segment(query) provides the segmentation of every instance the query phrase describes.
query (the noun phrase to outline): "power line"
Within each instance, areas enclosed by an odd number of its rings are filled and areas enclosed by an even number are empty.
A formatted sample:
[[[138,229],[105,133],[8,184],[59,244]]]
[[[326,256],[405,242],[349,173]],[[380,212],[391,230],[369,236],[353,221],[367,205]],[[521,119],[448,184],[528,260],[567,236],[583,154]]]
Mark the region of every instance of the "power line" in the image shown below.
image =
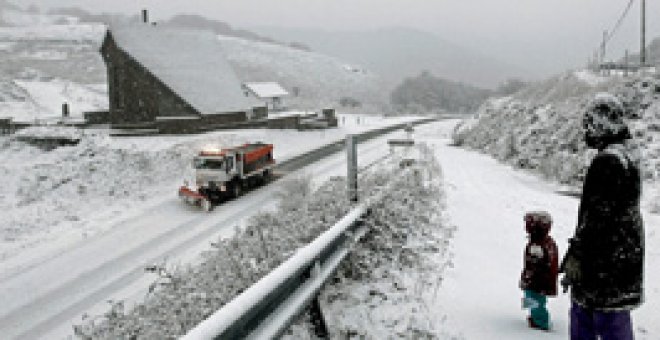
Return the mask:
[[[606,45],[612,38],[618,30],[630,11],[635,0],[630,0],[626,6],[626,7],[621,15],[613,26],[611,30],[607,31],[604,31],[603,39],[599,47],[595,49],[595,53],[597,56],[600,50],[601,54],[601,58],[604,59],[605,49]]]
[[[622,15],[621,15],[616,23],[613,27],[609,32],[610,32],[607,37],[606,43],[609,42],[609,41],[619,28],[621,25],[623,21],[628,14],[634,2],[634,0],[630,0]]]

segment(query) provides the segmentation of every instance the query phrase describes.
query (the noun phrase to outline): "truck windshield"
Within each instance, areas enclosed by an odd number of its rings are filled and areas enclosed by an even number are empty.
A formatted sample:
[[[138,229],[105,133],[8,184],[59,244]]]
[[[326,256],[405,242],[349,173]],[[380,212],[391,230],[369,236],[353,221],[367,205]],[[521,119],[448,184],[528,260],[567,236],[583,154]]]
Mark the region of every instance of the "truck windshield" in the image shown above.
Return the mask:
[[[216,159],[195,158],[193,162],[194,168],[197,169],[208,169],[221,170],[223,167],[223,160],[217,159]]]

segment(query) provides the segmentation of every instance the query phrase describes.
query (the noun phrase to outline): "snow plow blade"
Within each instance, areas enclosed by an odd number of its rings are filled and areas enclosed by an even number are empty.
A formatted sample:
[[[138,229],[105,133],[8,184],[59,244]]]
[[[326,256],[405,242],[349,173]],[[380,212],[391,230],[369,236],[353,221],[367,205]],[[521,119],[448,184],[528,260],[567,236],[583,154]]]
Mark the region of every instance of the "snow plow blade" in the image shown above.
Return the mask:
[[[191,202],[191,203],[203,199],[207,198],[197,192],[190,189],[188,187],[182,186],[179,190],[179,195],[183,200]]]
[[[197,192],[192,190],[185,186],[181,186],[179,190],[178,194],[181,199],[185,202],[192,205],[199,206],[205,211],[212,211],[212,205],[208,198],[201,194]]]

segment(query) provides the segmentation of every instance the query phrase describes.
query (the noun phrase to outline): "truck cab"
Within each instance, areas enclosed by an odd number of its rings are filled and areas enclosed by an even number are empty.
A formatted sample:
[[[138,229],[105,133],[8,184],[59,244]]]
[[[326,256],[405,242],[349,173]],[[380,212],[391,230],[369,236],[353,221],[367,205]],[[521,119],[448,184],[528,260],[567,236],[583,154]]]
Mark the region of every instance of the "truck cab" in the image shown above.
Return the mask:
[[[215,196],[228,190],[227,186],[234,181],[240,179],[241,172],[238,168],[238,164],[236,161],[236,154],[224,151],[218,152],[212,152],[204,151],[193,159],[193,165],[195,173],[195,184],[199,192],[215,199],[218,199]]]

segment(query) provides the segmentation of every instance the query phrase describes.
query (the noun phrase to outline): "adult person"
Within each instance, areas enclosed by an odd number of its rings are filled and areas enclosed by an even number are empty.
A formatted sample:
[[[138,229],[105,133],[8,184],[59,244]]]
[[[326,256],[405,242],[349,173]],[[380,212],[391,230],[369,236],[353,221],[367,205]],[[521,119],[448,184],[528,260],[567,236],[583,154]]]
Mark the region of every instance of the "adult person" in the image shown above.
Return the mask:
[[[564,289],[571,288],[570,332],[571,340],[595,339],[610,340],[630,340],[634,338],[630,311],[643,303],[644,229],[639,205],[642,186],[638,153],[631,142],[631,135],[624,121],[624,110],[620,101],[611,94],[599,93],[589,105],[583,117],[586,146],[599,150],[586,172],[578,214],[578,223],[559,271],[566,273],[562,282]]]

